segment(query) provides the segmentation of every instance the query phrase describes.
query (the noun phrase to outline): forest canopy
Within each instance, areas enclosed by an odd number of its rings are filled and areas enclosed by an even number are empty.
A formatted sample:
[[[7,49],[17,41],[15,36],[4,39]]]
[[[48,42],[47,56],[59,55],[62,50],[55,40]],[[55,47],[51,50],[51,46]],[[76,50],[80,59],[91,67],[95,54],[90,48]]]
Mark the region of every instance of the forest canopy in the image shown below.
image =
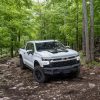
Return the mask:
[[[55,39],[59,40],[66,45],[70,45],[73,48],[79,51],[80,50],[82,50],[82,45],[84,29],[84,22],[83,7],[82,9],[83,5],[82,0],[36,0],[0,0],[0,54],[3,55],[3,53],[9,54],[9,52],[12,58],[14,55],[18,50],[21,47],[29,40],[37,40],[51,39]],[[94,0],[93,4],[94,16],[94,27],[93,25],[94,33],[94,40],[96,36],[97,37],[100,37],[100,0]],[[91,19],[90,8],[91,0],[86,0],[86,6],[88,22],[88,32],[90,36],[91,26]]]

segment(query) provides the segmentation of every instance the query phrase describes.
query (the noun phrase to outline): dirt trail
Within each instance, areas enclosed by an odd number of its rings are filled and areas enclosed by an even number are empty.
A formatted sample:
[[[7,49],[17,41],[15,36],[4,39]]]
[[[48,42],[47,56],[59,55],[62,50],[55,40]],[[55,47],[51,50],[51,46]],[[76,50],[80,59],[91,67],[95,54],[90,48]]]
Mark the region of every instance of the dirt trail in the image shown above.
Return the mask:
[[[71,79],[68,78],[70,77],[62,78],[61,77],[51,78],[51,79],[48,83],[40,84],[36,82],[35,81],[33,78],[32,73],[31,71],[27,69],[25,70],[21,70],[20,67],[16,66],[18,65],[18,58],[14,58],[14,59],[8,61],[4,63],[0,64],[0,100],[100,100],[100,66],[95,67],[91,69],[83,67],[81,67],[81,73],[79,78]]]

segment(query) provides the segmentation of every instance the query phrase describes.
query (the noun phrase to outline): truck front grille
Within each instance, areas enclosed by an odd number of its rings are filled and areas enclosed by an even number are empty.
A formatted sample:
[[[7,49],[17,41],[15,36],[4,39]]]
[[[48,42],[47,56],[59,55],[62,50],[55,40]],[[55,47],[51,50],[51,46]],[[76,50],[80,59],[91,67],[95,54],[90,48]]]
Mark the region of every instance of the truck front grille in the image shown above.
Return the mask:
[[[44,67],[51,67],[49,68],[54,67],[59,67],[70,66],[76,64],[78,64],[80,62],[75,59],[66,61],[53,62],[49,65],[45,65]]]

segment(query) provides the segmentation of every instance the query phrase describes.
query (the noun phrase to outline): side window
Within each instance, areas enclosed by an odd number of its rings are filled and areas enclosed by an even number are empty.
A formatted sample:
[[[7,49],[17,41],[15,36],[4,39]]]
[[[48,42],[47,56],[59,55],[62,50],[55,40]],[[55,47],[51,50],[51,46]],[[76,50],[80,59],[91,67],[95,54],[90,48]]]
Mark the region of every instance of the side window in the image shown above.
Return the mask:
[[[34,53],[34,47],[33,43],[27,43],[26,50],[32,50]]]
[[[31,49],[34,53],[34,46],[35,45],[31,44]]]

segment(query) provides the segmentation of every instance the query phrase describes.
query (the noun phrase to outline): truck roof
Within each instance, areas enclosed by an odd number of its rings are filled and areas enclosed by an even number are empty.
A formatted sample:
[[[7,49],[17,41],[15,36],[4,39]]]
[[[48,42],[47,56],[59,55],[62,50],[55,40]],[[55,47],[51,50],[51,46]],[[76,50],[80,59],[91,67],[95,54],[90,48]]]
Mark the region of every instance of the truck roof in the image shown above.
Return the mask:
[[[45,42],[49,42],[58,41],[56,40],[38,40],[34,41],[28,41],[29,44],[29,42],[34,43],[38,43]]]

